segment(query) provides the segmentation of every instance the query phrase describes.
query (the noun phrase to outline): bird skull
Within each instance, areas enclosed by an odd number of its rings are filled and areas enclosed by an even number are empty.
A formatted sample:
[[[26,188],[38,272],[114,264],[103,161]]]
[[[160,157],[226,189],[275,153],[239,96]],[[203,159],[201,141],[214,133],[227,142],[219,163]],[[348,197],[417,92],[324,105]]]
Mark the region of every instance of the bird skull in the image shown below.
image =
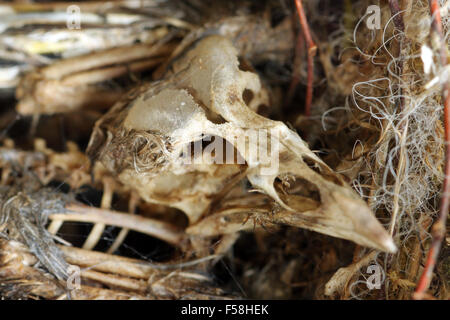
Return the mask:
[[[121,182],[136,189],[145,201],[163,204],[178,208],[188,216],[192,233],[202,233],[202,221],[208,221],[206,216],[214,216],[213,204],[217,204],[236,183],[246,177],[255,189],[268,196],[273,205],[267,214],[274,214],[274,219],[279,222],[312,230],[353,241],[359,244],[392,252],[396,250],[391,238],[375,218],[366,204],[349,186],[309,149],[305,142],[282,122],[270,120],[256,113],[258,106],[269,104],[267,91],[262,86],[258,76],[254,73],[240,69],[237,51],[226,37],[214,35],[199,40],[180,56],[174,59],[163,79],[141,87],[119,102],[102,118],[97,122],[88,147],[88,154],[101,162],[118,177]],[[304,205],[303,197],[296,192],[313,187],[316,197],[313,201],[316,205]],[[251,99],[243,99],[246,93],[250,93]]]

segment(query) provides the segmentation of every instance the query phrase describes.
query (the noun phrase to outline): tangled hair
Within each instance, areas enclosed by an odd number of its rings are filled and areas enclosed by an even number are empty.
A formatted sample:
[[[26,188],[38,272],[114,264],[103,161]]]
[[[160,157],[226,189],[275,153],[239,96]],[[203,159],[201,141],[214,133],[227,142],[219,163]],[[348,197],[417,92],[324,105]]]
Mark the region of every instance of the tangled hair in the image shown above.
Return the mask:
[[[345,105],[331,108],[322,113],[322,124],[326,130],[343,130],[331,124],[340,123],[332,115],[345,113],[350,122],[359,124],[346,128],[354,132],[355,139],[351,157],[355,164],[359,159],[362,166],[352,181],[353,186],[368,202],[379,218],[384,221],[400,250],[396,255],[375,254],[370,263],[380,265],[385,273],[386,282],[383,280],[388,298],[401,298],[411,294],[417,280],[419,265],[424,258],[431,235],[428,230],[439,209],[439,197],[444,176],[444,132],[442,120],[443,108],[441,97],[441,83],[448,80],[448,70],[434,63],[437,53],[433,52],[432,61],[424,61],[423,47],[429,48],[431,18],[427,1],[410,1],[406,9],[396,15],[402,15],[405,27],[402,31],[395,23],[395,14],[391,14],[388,5],[381,8],[382,23],[381,30],[366,31],[363,23],[367,15],[361,14],[361,19],[355,23],[352,35],[354,48],[341,48],[342,52],[346,50],[356,51],[359,60],[351,62],[362,64],[366,69],[364,75],[355,75],[351,95],[347,97]],[[342,292],[344,296],[359,299],[368,299],[376,293],[366,288],[367,272],[361,266]],[[448,15],[443,15],[443,27],[446,41],[449,35]],[[355,8],[367,8],[369,1],[362,0],[355,3]],[[360,249],[357,260],[367,256],[368,251]],[[443,286],[435,286],[432,290],[443,295]],[[431,65],[430,72],[424,72],[426,62]],[[443,10],[448,10],[448,3],[441,1]],[[356,146],[361,151],[355,156]]]

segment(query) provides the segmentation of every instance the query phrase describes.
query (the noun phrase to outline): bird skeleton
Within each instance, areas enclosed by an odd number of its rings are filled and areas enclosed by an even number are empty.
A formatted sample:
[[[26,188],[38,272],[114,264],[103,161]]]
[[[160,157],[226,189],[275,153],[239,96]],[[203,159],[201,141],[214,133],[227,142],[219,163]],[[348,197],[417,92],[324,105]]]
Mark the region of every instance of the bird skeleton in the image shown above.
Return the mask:
[[[177,208],[183,211],[189,220],[188,234],[209,236],[231,233],[250,228],[250,221],[262,221],[305,228],[336,237],[350,240],[362,245],[394,253],[396,248],[391,238],[362,199],[308,147],[298,134],[281,122],[268,119],[256,113],[259,105],[269,105],[269,95],[256,73],[240,69],[238,53],[228,38],[218,35],[209,35],[196,41],[170,63],[163,78],[144,85],[130,92],[96,123],[87,151],[92,160],[99,161],[125,185],[135,189],[144,200]],[[217,160],[230,160],[221,151],[220,140],[224,149],[236,151],[232,163]],[[260,195],[245,190],[240,183],[246,179]],[[237,190],[238,198],[226,197]]]

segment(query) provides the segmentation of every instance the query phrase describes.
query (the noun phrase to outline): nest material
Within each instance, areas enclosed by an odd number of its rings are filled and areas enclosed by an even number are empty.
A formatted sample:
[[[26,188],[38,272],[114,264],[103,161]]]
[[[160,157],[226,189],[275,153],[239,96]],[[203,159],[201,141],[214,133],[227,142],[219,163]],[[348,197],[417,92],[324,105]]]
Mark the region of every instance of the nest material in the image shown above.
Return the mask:
[[[219,12],[239,17],[220,17],[219,22],[195,26],[191,17],[205,14],[173,7],[170,12],[179,12],[176,19],[155,18],[152,31],[140,29],[146,43],[160,43],[150,54],[127,59],[128,50],[106,48],[96,56],[110,58],[105,62],[90,55],[62,60],[26,75],[18,88],[18,111],[33,114],[60,112],[79,115],[83,119],[99,119],[87,153],[100,161],[90,163],[84,152],[85,142],[92,128],[92,121],[83,123],[76,135],[68,130],[68,137],[79,142],[63,145],[67,152],[56,152],[45,144],[58,145],[48,133],[61,126],[56,115],[32,124],[31,133],[48,138],[47,143],[36,139],[32,152],[23,132],[15,135],[13,127],[1,150],[0,275],[0,295],[4,298],[144,299],[229,298],[410,299],[422,269],[430,238],[429,229],[437,212],[443,175],[444,153],[442,110],[439,81],[448,80],[448,67],[424,60],[423,49],[425,45],[435,50],[429,35],[430,17],[426,1],[406,1],[402,13],[403,27],[385,4],[381,6],[381,30],[368,30],[365,25],[365,10],[371,3],[361,0],[346,6],[329,1],[305,1],[308,18],[318,44],[312,117],[293,120],[292,113],[298,114],[303,97],[296,95],[285,108],[280,93],[288,90],[291,69],[301,83],[306,83],[306,64],[290,65],[294,51],[292,8],[285,2],[265,2],[259,7],[242,3],[239,11],[231,6]],[[177,144],[202,142],[203,136],[177,135],[176,130],[186,128],[189,117],[201,114],[216,129],[228,121],[236,131],[246,125],[255,126],[261,118],[250,116],[265,113],[268,105],[272,108],[269,116],[290,123],[305,136],[309,145],[322,151],[324,162],[306,148],[301,156],[290,150],[286,153],[297,161],[288,165],[289,171],[275,176],[273,184],[261,182],[245,151],[240,150],[246,164],[224,168],[219,166],[193,167],[175,179],[166,169],[172,165]],[[230,103],[211,103],[229,89],[225,86],[202,93],[210,79],[207,71],[199,82],[189,71],[195,58],[202,57],[207,69],[216,62],[196,51],[211,32],[230,39],[239,53],[237,74],[258,73],[262,81],[249,80],[251,88],[241,87],[234,101],[251,111],[230,114]],[[345,215],[349,210],[337,205],[342,198],[355,200],[360,211],[371,209],[392,235],[399,252],[391,255],[285,225],[298,226],[350,239],[364,245],[381,246],[362,227],[344,235],[338,226],[305,219],[311,213],[324,219],[333,212],[340,212],[336,217]],[[128,245],[128,236],[133,230],[161,240],[176,248],[162,264],[118,256]],[[140,102],[162,93],[168,93],[161,101],[192,101],[190,113],[174,115],[175,123],[161,123],[163,111],[145,117]],[[438,298],[447,300],[449,284],[448,243],[445,242],[429,292]],[[70,246],[59,229],[69,221],[95,223],[81,249]],[[383,271],[382,290],[367,290],[368,265],[378,265]],[[57,66],[73,66],[72,61],[96,61],[94,66],[49,78],[47,70],[60,70]],[[46,102],[47,96],[40,91],[43,85],[71,91],[71,100],[59,99]],[[69,265],[81,267],[82,288],[68,291],[67,284]],[[116,93],[122,97],[108,113],[101,115],[114,101],[101,100],[104,105],[92,112],[91,104],[99,106],[97,93]],[[133,73],[139,71],[145,80],[156,65],[153,77],[163,80],[138,87]],[[86,85],[71,81],[94,76],[100,82]],[[105,253],[93,251],[104,238],[109,238]],[[85,198],[85,188],[104,191],[102,195]],[[295,61],[303,61],[305,50],[297,48]],[[115,235],[107,233],[111,224],[122,229]],[[249,181],[264,194],[250,193]],[[133,243],[134,250],[146,250],[147,245]],[[442,22],[448,40],[448,15]],[[224,53],[230,48],[216,38]],[[226,136],[225,131],[215,130],[213,136]],[[79,200],[90,205],[96,202],[97,209],[81,205]],[[116,83],[104,83],[113,73]],[[150,128],[146,118],[157,118]],[[75,227],[69,231],[81,234],[82,228]],[[356,197],[350,184],[367,204]],[[128,67],[119,66],[123,59],[128,61]],[[430,72],[423,71],[426,63],[430,64]],[[226,177],[220,180],[211,179],[212,175]],[[197,186],[193,194],[187,186]],[[70,191],[61,192],[64,184]],[[342,192],[332,199],[328,195]],[[220,62],[230,59],[224,55]],[[137,87],[123,95],[131,87]]]

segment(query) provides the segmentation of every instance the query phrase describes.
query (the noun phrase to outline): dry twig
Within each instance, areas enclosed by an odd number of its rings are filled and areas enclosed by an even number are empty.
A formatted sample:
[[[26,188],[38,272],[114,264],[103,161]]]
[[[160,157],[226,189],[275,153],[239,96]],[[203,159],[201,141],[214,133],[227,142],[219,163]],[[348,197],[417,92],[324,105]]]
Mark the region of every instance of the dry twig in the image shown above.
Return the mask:
[[[311,111],[311,107],[313,92],[314,68],[314,57],[317,51],[317,47],[312,39],[310,31],[304,10],[302,0],[295,0],[295,2],[300,22],[308,50],[308,65],[307,88],[305,104],[305,115],[309,118]]]
[[[422,299],[426,296],[426,292],[431,282],[438,255],[446,232],[446,220],[448,216],[450,201],[450,145],[450,104],[449,83],[448,79],[443,86],[442,96],[444,105],[445,146],[445,173],[443,185],[438,219],[434,224],[432,228],[432,243],[427,256],[425,267],[417,286],[414,296],[415,299]],[[447,66],[447,46],[443,32],[442,23],[440,13],[440,8],[438,0],[429,0],[430,11],[432,16],[432,36],[438,38],[436,42],[439,47],[440,57],[440,62],[442,67]]]

